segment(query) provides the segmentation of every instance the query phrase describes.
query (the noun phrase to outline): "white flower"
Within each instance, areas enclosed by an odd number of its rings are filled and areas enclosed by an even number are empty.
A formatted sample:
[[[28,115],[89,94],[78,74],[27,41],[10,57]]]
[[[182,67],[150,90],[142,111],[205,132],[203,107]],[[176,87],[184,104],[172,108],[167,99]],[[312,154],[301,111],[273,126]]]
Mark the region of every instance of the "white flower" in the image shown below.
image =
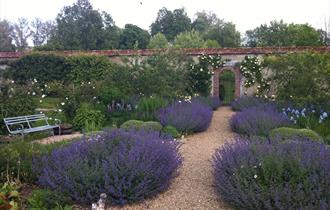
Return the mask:
[[[181,100],[177,101],[180,103],[181,103]]]
[[[95,100],[96,98],[94,95],[93,99]]]
[[[88,82],[88,84],[91,84],[91,82]]]
[[[35,78],[32,80],[36,83],[37,83],[37,79]]]
[[[68,97],[64,98],[67,100],[68,100]]]
[[[32,92],[33,97],[35,95],[37,94],[34,92]]]
[[[254,178],[255,179],[258,177],[255,173]]]
[[[46,83],[44,86],[47,87],[48,87]]]
[[[95,86],[91,87],[94,89],[95,89]]]
[[[62,107],[64,104],[65,106],[65,102],[61,102]]]
[[[58,109],[59,112],[62,112],[62,109]]]
[[[39,100],[40,103],[42,103],[42,100]]]
[[[12,84],[16,82],[14,81],[13,79],[11,82]]]
[[[40,97],[45,98],[47,96],[44,94]]]

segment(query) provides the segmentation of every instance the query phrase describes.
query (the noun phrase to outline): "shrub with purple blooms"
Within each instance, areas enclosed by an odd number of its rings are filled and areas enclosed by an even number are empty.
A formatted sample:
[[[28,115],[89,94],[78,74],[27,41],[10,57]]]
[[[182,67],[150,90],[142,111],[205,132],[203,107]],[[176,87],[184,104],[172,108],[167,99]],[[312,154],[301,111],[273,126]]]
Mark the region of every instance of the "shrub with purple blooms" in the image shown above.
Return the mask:
[[[157,114],[158,119],[163,126],[170,125],[174,127],[179,131],[188,133],[205,131],[209,126],[211,122],[212,116],[212,109],[208,106],[204,104],[197,101],[178,101],[165,108],[160,109]]]
[[[117,129],[107,131],[89,138],[74,142],[68,146],[60,149],[54,150],[50,155],[46,155],[39,159],[34,161],[34,168],[38,175],[38,183],[42,186],[49,189],[57,191],[69,197],[76,202],[89,204],[98,200],[100,193],[106,193],[111,204],[123,204],[141,200],[154,195],[164,190],[169,186],[170,182],[177,174],[177,169],[182,165],[182,159],[178,151],[180,144],[168,137],[164,136],[160,137],[159,132],[151,132]]]
[[[259,106],[258,107],[266,106],[270,104],[271,104],[271,102],[266,100],[267,99],[261,98],[260,98],[252,96],[244,96],[239,98],[238,98],[234,100],[231,104],[232,109],[235,111],[242,111],[242,110],[247,108]]]
[[[245,135],[254,136],[267,136],[272,129],[280,127],[288,127],[291,123],[288,117],[282,113],[278,112],[276,108],[272,106],[268,105],[263,107],[253,107],[245,109],[241,112],[238,112],[231,117],[230,124],[231,128],[234,132]]]
[[[207,97],[199,96],[192,99],[192,101],[195,101],[200,102],[209,106],[212,110],[216,110],[220,107],[221,103],[220,99],[218,98],[220,97],[210,96]]]
[[[217,151],[213,157],[213,162],[216,190],[221,198],[237,208],[250,210],[261,209],[312,209],[323,210],[330,209],[330,193],[329,189],[330,183],[330,148],[323,144],[314,141],[302,140],[278,143],[278,142],[267,143],[261,141],[253,142],[246,140],[239,139],[230,144],[228,143]]]

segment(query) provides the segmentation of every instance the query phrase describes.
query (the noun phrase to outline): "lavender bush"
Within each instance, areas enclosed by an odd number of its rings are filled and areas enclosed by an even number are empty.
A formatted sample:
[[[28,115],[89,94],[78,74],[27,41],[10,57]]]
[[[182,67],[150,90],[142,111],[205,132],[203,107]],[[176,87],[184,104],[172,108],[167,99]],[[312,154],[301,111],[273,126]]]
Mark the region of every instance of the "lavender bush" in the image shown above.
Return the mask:
[[[237,133],[245,135],[254,136],[254,135],[261,136],[267,136],[272,129],[279,127],[285,127],[290,125],[291,123],[288,117],[282,113],[278,112],[274,106],[269,105],[262,107],[252,107],[245,109],[241,112],[234,114],[230,121],[230,125],[232,130]]]
[[[42,186],[60,192],[69,197],[76,202],[89,204],[98,200],[100,193],[107,193],[109,200],[113,204],[123,204],[140,200],[158,193],[164,190],[169,186],[170,182],[177,174],[177,170],[181,165],[182,159],[178,151],[180,144],[167,137],[160,137],[158,132],[151,132],[117,129],[106,131],[102,133],[80,141],[74,142],[68,146],[60,149],[54,150],[50,155],[46,155],[34,162],[34,169],[38,175],[38,183]]]
[[[330,209],[330,193],[329,189],[330,183],[330,148],[323,144],[313,141],[301,140],[279,143],[275,142],[267,143],[261,141],[253,142],[246,140],[238,139],[231,144],[228,143],[217,151],[213,157],[213,164],[216,190],[221,198],[225,201],[240,209],[314,209],[321,210]]]
[[[194,101],[202,103],[209,106],[212,110],[216,110],[221,106],[221,102],[219,98],[220,97],[209,96],[207,97],[199,96],[192,99],[192,101]]]
[[[212,117],[212,111],[210,107],[202,103],[195,101],[189,102],[191,101],[180,101],[174,103],[167,107],[159,110],[157,115],[158,119],[163,126],[170,125],[174,127],[181,132],[198,132],[205,131],[209,127]]]
[[[258,107],[266,106],[270,104],[271,104],[271,102],[266,100],[266,99],[256,97],[252,96],[245,96],[238,98],[234,100],[231,104],[232,109],[235,111],[242,111],[242,110],[247,108],[259,106]]]

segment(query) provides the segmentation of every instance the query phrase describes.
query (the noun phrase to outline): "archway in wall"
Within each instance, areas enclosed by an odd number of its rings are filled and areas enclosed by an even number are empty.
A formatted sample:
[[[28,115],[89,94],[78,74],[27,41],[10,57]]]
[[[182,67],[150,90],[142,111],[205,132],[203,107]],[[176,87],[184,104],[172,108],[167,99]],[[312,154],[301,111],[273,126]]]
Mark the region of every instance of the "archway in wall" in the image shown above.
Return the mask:
[[[211,95],[215,97],[219,97],[220,92],[222,92],[223,91],[219,89],[222,87],[224,87],[224,84],[219,84],[221,83],[220,78],[220,76],[223,72],[228,71],[232,72],[233,73],[235,78],[234,81],[234,97],[237,98],[241,95],[241,76],[239,67],[226,66],[215,70],[214,69],[214,74],[212,78],[212,86]]]
[[[235,75],[232,71],[228,70],[224,70],[223,72],[219,74],[219,97],[223,104],[230,104],[230,102],[234,100],[235,96]]]

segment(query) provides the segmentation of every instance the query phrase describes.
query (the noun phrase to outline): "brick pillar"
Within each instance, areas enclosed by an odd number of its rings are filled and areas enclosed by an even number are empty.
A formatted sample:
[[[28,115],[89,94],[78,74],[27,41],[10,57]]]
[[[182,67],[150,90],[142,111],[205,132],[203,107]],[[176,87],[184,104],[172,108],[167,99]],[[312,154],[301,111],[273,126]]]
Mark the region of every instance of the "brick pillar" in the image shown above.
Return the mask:
[[[219,75],[220,73],[217,69],[215,72],[214,70],[214,74],[212,78],[212,91],[211,93],[213,97],[219,97]]]

